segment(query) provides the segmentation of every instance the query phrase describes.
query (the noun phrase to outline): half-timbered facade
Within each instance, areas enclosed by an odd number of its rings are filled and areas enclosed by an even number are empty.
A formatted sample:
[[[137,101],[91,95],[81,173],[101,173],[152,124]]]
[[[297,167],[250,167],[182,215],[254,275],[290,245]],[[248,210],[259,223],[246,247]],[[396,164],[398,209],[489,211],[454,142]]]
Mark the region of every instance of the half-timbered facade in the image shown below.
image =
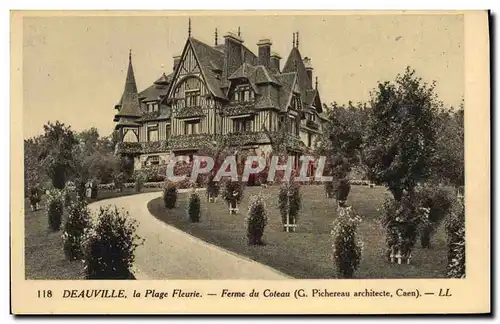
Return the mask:
[[[325,119],[319,94],[317,79],[313,87],[313,71],[310,59],[302,57],[298,47],[298,33],[294,35],[293,46],[283,67],[279,66],[281,57],[271,51],[272,42],[267,38],[257,42],[257,55],[247,48],[240,34],[228,33],[220,44],[209,45],[189,36],[180,56],[174,57],[173,72],[168,75],[162,74],[152,85],[141,92],[137,91],[131,57],[130,56],[124,92],[115,108],[117,112],[114,119],[117,131],[121,140],[117,146],[117,153],[134,157],[135,168],[147,167],[151,165],[167,163],[170,157],[177,155],[192,155],[206,145],[212,145],[222,137],[230,138],[230,143],[259,155],[268,155],[271,151],[269,133],[285,131],[287,135],[285,145],[290,154],[300,154],[312,148],[317,137],[321,132]]]

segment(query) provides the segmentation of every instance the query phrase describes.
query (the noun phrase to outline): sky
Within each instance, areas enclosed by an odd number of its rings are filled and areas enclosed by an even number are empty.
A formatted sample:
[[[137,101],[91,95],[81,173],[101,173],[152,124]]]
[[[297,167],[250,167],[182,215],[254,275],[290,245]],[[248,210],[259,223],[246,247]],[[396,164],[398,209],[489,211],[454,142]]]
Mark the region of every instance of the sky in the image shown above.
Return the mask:
[[[458,106],[464,94],[464,26],[462,15],[317,15],[281,15],[251,16],[234,13],[230,16],[191,15],[193,37],[210,44],[214,44],[214,30],[218,27],[219,43],[223,42],[223,35],[229,31],[236,32],[239,26],[246,46],[257,54],[257,42],[264,37],[272,40],[272,51],[280,54],[282,68],[292,47],[292,33],[299,31],[299,49],[303,57],[310,57],[313,68],[313,77],[317,76],[322,101],[328,104],[334,101],[341,103],[367,101],[371,90],[377,86],[377,82],[394,80],[397,74],[404,72],[405,66],[411,66],[425,82],[437,81],[436,93],[446,106]],[[173,56],[180,55],[188,35],[188,16],[166,16],[158,11],[158,16],[96,17],[81,16],[61,17],[25,17],[23,24],[23,124],[24,139],[43,133],[43,124],[60,120],[78,132],[95,126],[102,136],[109,135],[114,128],[113,117],[115,113],[114,106],[120,98],[123,91],[130,48],[137,85],[140,91],[146,88],[164,72],[168,74],[172,72]]]

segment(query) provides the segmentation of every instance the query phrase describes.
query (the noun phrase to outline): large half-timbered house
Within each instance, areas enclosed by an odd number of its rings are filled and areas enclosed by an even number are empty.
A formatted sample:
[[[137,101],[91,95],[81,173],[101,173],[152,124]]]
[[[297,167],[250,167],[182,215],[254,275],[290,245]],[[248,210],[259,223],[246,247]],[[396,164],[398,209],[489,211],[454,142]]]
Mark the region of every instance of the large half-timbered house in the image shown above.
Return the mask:
[[[285,144],[289,154],[300,154],[313,147],[315,139],[322,129],[325,118],[318,89],[317,78],[313,87],[313,70],[309,57],[302,58],[298,45],[298,33],[293,34],[293,46],[284,65],[281,67],[281,57],[272,51],[272,42],[268,39],[262,39],[257,44],[257,55],[245,45],[239,32],[225,34],[223,44],[217,44],[217,31],[214,45],[209,45],[189,35],[180,56],[174,57],[173,72],[168,75],[163,74],[150,86],[141,92],[137,90],[130,54],[124,92],[120,101],[115,107],[117,111],[114,119],[120,140],[116,148],[117,153],[133,157],[135,169],[168,162],[170,156],[195,154],[203,145],[212,145],[223,136],[229,138],[231,143],[238,143],[240,148],[252,150],[254,154],[267,155],[271,152],[270,139],[267,134],[283,131],[288,133]]]

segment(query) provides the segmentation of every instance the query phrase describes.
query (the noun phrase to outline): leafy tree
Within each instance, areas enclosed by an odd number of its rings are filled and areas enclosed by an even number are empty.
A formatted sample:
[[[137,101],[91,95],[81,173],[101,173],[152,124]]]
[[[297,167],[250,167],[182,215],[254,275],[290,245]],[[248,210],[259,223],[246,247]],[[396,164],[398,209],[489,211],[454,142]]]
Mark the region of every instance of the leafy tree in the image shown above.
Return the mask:
[[[40,160],[52,182],[53,186],[58,189],[63,189],[65,185],[67,178],[74,166],[74,162],[73,147],[78,143],[73,132],[70,128],[70,126],[66,126],[58,121],[54,124],[48,121],[48,124],[44,125],[44,132],[41,149]]]
[[[363,160],[368,170],[368,177],[374,182],[387,184],[396,201],[400,201],[404,192],[412,192],[417,183],[426,180],[429,176],[436,150],[437,130],[437,121],[435,117],[442,105],[438,100],[435,90],[435,82],[428,84],[417,77],[414,70],[407,68],[403,75],[399,74],[393,82],[388,82],[379,83],[377,91],[371,94],[371,111],[367,136],[364,142],[365,147]]]
[[[108,183],[112,182],[115,174],[120,171],[120,157],[114,155],[114,149],[112,137],[100,137],[96,128],[92,128],[76,134],[79,144],[74,150],[75,160],[75,176],[84,182],[94,179],[101,183]]]
[[[334,102],[328,110],[328,121],[325,127],[325,130],[316,143],[316,150],[319,155],[324,155],[328,157],[328,162],[326,166],[327,175],[333,176],[334,182],[325,184],[325,189],[329,196],[337,192],[340,183],[347,181],[347,177],[353,166],[360,164],[360,151],[362,146],[368,115],[366,106],[360,103],[355,106],[351,101],[347,106],[338,104]]]
[[[40,158],[42,151],[42,146],[43,136],[40,135],[29,139],[24,139],[24,175],[25,191],[35,187],[40,184],[41,184],[46,182],[50,180],[45,172],[41,172],[40,167]]]
[[[451,109],[441,111],[438,116],[437,145],[436,155],[434,161],[433,172],[433,176],[438,179],[446,182],[456,187],[464,186],[464,110],[463,101],[458,110]]]

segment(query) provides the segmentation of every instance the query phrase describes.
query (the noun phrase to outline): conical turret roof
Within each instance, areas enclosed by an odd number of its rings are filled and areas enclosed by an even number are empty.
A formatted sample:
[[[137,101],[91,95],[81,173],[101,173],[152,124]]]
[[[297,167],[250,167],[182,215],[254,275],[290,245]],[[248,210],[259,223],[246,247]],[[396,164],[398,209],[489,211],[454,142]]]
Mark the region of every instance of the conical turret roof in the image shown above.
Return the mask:
[[[118,105],[119,111],[114,118],[123,117],[138,117],[142,116],[142,112],[141,112],[138,93],[134,74],[131,57],[131,54],[129,54],[129,61],[128,68],[124,90],[120,101]]]

